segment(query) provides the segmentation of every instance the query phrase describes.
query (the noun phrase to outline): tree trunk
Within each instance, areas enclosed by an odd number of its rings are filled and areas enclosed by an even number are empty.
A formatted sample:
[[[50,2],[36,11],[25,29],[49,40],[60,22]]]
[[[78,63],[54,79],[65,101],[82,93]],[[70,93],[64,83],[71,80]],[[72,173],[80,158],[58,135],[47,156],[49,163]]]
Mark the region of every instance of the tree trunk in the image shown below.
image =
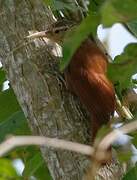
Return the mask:
[[[57,68],[58,58],[54,57],[49,51],[47,45],[43,46],[37,46],[32,42],[28,42],[24,39],[28,34],[28,30],[38,30],[40,31],[46,29],[47,25],[54,21],[51,12],[44,6],[40,0],[0,0],[0,59],[6,72],[7,76],[27,119],[33,134],[51,137],[55,137],[82,143],[89,144],[91,135],[88,131],[90,128],[90,124],[88,120],[88,117],[84,112],[79,103],[75,101],[71,94],[66,89],[62,75],[58,72]],[[41,147],[42,154],[47,164],[53,179],[60,180],[80,180],[82,177],[88,165],[89,161],[87,157],[79,154],[45,147]]]

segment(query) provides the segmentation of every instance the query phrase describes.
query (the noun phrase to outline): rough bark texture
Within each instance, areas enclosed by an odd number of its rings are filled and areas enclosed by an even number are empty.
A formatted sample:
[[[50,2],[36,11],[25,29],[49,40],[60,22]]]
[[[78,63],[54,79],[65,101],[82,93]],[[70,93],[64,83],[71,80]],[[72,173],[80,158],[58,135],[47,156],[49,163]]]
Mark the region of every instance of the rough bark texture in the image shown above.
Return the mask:
[[[53,57],[48,51],[46,45],[40,47],[32,42],[26,42],[24,37],[28,35],[28,30],[44,30],[53,20],[49,10],[44,6],[40,0],[0,0],[0,59],[7,74],[7,78],[9,79],[19,102],[28,120],[29,126],[31,127],[33,134],[60,138],[74,141],[82,143],[89,144],[90,135],[87,130],[90,126],[86,116],[83,113],[79,105],[74,100],[70,94],[66,89],[61,75],[57,69],[57,58]],[[44,158],[48,166],[53,179],[72,180],[81,180],[88,163],[88,158],[79,154],[43,147],[41,150]]]

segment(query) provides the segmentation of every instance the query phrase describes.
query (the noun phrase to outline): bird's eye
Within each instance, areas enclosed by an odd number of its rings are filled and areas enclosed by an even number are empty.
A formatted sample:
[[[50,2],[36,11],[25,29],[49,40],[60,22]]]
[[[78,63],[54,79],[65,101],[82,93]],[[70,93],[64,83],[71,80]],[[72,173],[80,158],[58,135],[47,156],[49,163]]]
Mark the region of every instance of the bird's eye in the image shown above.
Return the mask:
[[[65,28],[64,31],[67,31],[67,28]]]
[[[59,30],[58,30],[53,31],[57,34],[58,32],[59,34]]]

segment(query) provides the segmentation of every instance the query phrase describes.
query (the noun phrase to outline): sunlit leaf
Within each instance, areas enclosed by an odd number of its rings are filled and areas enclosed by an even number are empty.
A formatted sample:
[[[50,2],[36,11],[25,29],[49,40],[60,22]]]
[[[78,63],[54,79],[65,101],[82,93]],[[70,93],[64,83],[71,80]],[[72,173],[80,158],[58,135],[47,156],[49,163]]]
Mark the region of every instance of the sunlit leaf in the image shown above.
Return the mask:
[[[5,158],[1,159],[0,160],[0,180],[4,180],[13,179],[19,180],[20,179],[17,174],[16,171],[13,166],[11,161],[7,159],[3,159]]]

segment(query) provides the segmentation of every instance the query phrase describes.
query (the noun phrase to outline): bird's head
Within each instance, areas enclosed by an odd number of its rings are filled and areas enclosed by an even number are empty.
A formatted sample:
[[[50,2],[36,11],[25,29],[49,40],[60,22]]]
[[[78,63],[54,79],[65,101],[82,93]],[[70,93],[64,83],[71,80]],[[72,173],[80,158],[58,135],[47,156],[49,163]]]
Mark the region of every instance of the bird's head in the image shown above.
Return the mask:
[[[46,33],[45,31],[45,36],[49,39],[54,41],[55,42],[56,42],[60,44],[62,42],[67,31],[69,30],[75,25],[74,22],[65,20],[61,20],[63,21],[58,21],[52,24],[48,27]]]
[[[60,21],[57,21],[49,26],[45,31],[38,32],[32,33],[28,36],[26,37],[30,39],[31,38],[41,38],[45,37],[51,40],[52,41],[56,42],[56,43],[60,44],[62,43],[66,32],[69,30],[75,25],[77,25],[73,23],[75,22],[63,20]]]

